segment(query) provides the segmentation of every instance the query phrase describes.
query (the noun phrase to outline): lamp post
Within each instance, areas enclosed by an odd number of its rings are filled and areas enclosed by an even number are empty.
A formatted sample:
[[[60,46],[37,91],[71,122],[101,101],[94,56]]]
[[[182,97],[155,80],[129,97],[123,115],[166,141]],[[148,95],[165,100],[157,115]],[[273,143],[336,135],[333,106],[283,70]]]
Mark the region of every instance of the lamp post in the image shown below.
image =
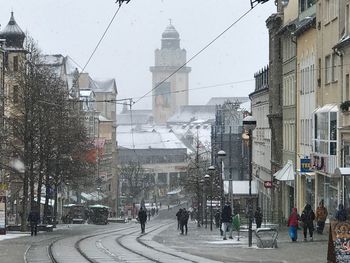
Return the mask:
[[[208,170],[211,175],[205,175],[205,177],[208,181],[210,178],[210,229],[212,232],[213,224],[213,220],[212,207],[213,191],[213,177],[215,169],[215,167],[211,165],[211,166],[208,167]]]
[[[208,183],[209,181],[210,187],[210,231],[213,231],[213,183],[212,176],[211,176],[208,174],[207,173],[204,177],[204,178]],[[215,170],[214,166],[209,166],[208,170],[211,171],[212,167]]]
[[[220,163],[220,171],[219,175],[220,191],[220,211],[221,213],[223,208],[224,202],[224,166],[223,162],[225,155],[226,157],[226,152],[222,150],[221,150],[217,153]],[[223,234],[221,228],[220,226],[220,230],[221,234]]]
[[[256,125],[256,121],[254,117],[252,116],[248,116],[243,119],[243,125],[244,129],[248,131],[249,139],[249,200],[248,213],[249,219],[248,240],[248,246],[251,247],[252,245],[252,213],[253,215],[252,206],[252,195],[251,191],[252,175],[252,131],[255,129]]]

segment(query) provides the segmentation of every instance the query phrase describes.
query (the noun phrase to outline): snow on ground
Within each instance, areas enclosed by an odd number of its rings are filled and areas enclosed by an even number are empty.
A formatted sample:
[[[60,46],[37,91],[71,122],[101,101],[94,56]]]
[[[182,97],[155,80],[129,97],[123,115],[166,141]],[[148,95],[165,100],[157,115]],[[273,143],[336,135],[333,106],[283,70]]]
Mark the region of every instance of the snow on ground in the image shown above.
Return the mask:
[[[0,241],[4,240],[17,238],[21,237],[30,236],[30,233],[8,233],[5,235],[0,235]]]

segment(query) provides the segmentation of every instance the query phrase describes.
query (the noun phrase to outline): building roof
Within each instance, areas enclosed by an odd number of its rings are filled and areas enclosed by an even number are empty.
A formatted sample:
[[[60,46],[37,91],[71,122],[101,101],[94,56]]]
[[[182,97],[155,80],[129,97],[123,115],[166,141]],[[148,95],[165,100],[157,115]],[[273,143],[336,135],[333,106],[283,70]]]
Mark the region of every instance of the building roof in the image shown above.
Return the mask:
[[[185,124],[183,123],[188,123],[196,121],[200,121],[201,123],[206,122],[214,122],[215,118],[216,105],[186,105],[184,106],[180,106],[177,110],[167,121],[168,124],[178,123]]]
[[[249,98],[247,97],[212,97],[207,104],[208,105],[222,105],[226,102],[228,101],[232,103],[239,102],[241,103],[249,101]]]
[[[91,89],[95,91],[96,93],[103,92],[109,93],[113,92],[117,94],[117,88],[116,83],[114,78],[110,79],[91,79]]]
[[[162,38],[165,39],[179,39],[179,34],[178,32],[172,24],[169,24],[166,28],[164,32],[162,34]]]
[[[134,126],[127,126],[121,127],[117,126],[117,136],[118,146],[121,147],[131,149],[147,149],[151,148],[156,149],[172,149],[183,148],[188,149],[185,145],[170,129],[165,126],[145,126],[139,129]],[[191,152],[189,148],[187,152]]]
[[[14,18],[13,12],[11,12],[11,16],[9,21],[7,25],[0,33],[0,38],[6,39],[6,46],[9,47],[19,48],[23,48],[23,43],[25,38],[25,34],[24,33],[21,29],[16,22]]]

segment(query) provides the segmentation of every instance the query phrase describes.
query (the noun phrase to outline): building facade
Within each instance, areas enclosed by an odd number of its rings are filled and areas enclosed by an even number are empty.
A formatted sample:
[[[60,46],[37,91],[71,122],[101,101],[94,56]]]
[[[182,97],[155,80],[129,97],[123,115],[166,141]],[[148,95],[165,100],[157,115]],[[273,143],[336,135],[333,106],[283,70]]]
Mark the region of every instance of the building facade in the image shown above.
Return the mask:
[[[272,216],[271,211],[271,192],[273,191],[270,187],[269,182],[271,182],[271,130],[269,126],[268,116],[269,110],[269,91],[268,82],[269,68],[267,67],[254,74],[255,82],[255,91],[249,95],[251,102],[251,114],[256,120],[257,125],[253,132],[253,165],[252,163],[253,168],[252,175],[257,183],[259,199],[258,200],[258,206],[261,207],[265,220],[269,220]]]

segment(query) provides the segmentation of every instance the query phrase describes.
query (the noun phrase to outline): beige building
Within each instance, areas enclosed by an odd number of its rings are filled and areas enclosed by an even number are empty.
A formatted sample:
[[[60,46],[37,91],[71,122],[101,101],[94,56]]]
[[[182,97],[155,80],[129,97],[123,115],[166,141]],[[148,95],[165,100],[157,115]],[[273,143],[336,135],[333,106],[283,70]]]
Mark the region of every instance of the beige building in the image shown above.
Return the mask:
[[[169,24],[162,35],[161,45],[161,49],[157,49],[155,52],[155,65],[149,69],[152,73],[152,96],[153,94],[152,105],[153,115],[155,123],[165,124],[168,118],[175,113],[176,109],[181,106],[188,105],[189,101],[189,95],[188,91],[189,83],[189,73],[192,69],[186,66],[186,50],[180,48],[180,41],[179,34],[173,25]]]
[[[317,68],[316,109],[313,116],[313,151],[311,155],[311,165],[316,174],[315,177],[315,203],[318,203],[322,198],[331,215],[334,213],[339,202],[341,202],[341,180],[334,175],[335,168],[340,166],[341,149],[340,140],[339,120],[340,118],[339,105],[342,101],[341,87],[342,77],[339,65],[341,64],[341,58],[334,48],[343,35],[343,29],[345,25],[341,22],[340,15],[344,9],[340,8],[344,0],[336,0],[332,1],[324,0],[319,0],[316,5],[317,50]]]
[[[310,170],[308,166],[310,163],[310,158],[312,151],[312,123],[316,100],[315,94],[316,88],[316,39],[317,35],[316,26],[316,6],[314,5],[302,10],[299,16],[297,27],[294,33],[297,45],[297,102],[297,135],[296,139],[297,143],[296,170],[296,206],[301,212],[307,202],[315,208],[315,173]]]

